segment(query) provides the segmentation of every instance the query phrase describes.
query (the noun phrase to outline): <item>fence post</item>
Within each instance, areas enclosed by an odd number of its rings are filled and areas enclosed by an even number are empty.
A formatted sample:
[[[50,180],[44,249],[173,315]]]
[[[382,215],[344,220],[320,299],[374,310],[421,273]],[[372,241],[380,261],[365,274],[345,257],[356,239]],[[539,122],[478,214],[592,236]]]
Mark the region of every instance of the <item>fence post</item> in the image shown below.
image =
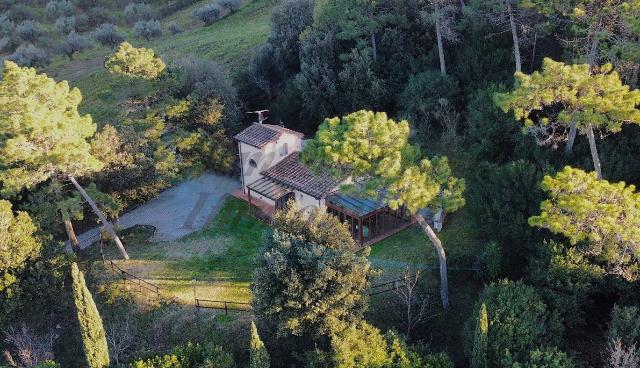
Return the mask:
[[[228,313],[227,303],[225,300],[224,303],[225,315],[229,314]]]

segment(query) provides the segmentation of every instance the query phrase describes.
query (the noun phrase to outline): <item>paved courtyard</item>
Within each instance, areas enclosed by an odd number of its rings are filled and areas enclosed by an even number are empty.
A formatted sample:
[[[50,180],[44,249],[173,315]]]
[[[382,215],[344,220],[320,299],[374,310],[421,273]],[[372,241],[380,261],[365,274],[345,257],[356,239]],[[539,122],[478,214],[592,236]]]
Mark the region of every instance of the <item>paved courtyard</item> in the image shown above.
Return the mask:
[[[121,230],[138,225],[150,225],[157,229],[152,241],[173,241],[203,228],[217,213],[224,198],[235,189],[240,188],[240,182],[233,178],[211,173],[207,173],[197,178],[187,180],[161,193],[159,197],[144,204],[121,216],[116,224]],[[79,248],[84,249],[99,239],[100,229],[97,227],[77,236],[81,246]]]

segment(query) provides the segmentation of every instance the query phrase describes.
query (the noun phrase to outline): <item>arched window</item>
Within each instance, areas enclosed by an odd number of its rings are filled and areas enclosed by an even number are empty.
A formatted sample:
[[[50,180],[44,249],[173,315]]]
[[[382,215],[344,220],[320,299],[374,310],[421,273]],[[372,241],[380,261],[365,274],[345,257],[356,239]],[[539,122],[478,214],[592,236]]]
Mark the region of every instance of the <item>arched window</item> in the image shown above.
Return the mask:
[[[258,168],[256,167],[258,166],[256,161],[254,159],[250,159],[249,161],[249,165],[254,168]]]

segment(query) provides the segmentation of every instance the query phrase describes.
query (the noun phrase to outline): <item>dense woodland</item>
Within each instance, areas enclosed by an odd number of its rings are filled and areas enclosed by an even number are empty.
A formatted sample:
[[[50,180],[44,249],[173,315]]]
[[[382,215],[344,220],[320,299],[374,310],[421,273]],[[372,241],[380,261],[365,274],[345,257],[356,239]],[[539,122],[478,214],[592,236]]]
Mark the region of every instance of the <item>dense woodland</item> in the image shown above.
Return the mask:
[[[632,368],[640,366],[640,273],[640,159],[640,1],[634,0],[222,0],[206,3],[189,0],[134,2],[115,0],[0,0],[0,51],[4,62],[0,93],[0,338],[1,362],[10,367],[436,367],[587,367]],[[164,189],[206,170],[237,177],[237,154],[232,136],[253,121],[246,111],[269,108],[269,122],[303,132],[309,140],[302,157],[313,169],[359,179],[361,194],[379,198],[394,208],[405,207],[417,216],[424,232],[424,254],[437,252],[440,268],[422,273],[408,269],[394,305],[382,307],[366,292],[380,272],[368,259],[370,248],[357,251],[346,226],[321,210],[306,215],[294,205],[278,213],[261,238],[251,281],[252,315],[224,321],[191,312],[179,318],[171,307],[135,307],[130,296],[101,286],[99,274],[79,256],[65,254],[65,240],[77,247],[76,233],[99,223],[107,225],[122,213],[157,196]],[[144,44],[187,31],[164,18],[188,8],[193,27],[209,27],[261,3],[269,4],[271,30],[243,67],[232,71],[218,61],[191,55],[165,57]],[[87,92],[55,77],[58,66],[92,60],[82,55],[106,49],[104,68],[109,88],[129,88],[126,98],[110,106],[88,107],[83,99]],[[471,229],[473,250],[462,255],[452,252],[463,232],[440,238],[420,216],[420,208],[442,209]],[[118,248],[120,257],[128,257],[115,228],[107,226],[101,246]],[[470,275],[447,270],[446,264],[474,269]]]

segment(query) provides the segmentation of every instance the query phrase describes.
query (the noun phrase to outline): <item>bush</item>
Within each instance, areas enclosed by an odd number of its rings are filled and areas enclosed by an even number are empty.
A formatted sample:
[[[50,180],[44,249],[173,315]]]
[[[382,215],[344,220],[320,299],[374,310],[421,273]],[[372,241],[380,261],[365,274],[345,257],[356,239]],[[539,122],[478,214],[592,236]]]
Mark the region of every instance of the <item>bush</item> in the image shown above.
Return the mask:
[[[0,38],[3,37],[11,37],[12,34],[14,29],[14,24],[13,22],[7,14],[4,14],[0,15]]]
[[[149,20],[153,18],[151,8],[149,4],[143,3],[130,3],[125,7],[124,12],[125,19],[130,23],[134,23],[138,21],[145,20]]]
[[[539,204],[544,198],[540,186],[542,174],[534,165],[526,161],[519,160],[501,166],[484,162],[477,165],[471,170],[469,190],[467,204],[475,226],[484,240],[498,242],[504,256],[504,265],[506,274],[516,278],[521,277],[533,247],[541,233],[528,225],[528,218],[539,213]]]
[[[242,4],[242,0],[219,0],[215,2],[223,9],[230,13],[236,12],[240,8]]]
[[[168,28],[171,34],[174,35],[181,33],[185,30],[176,23],[177,22],[172,22],[169,26]]]
[[[104,46],[108,46],[113,48],[126,40],[125,34],[118,31],[115,25],[107,23],[103,24],[91,33],[92,38],[97,42]]]
[[[148,41],[152,38],[158,37],[162,35],[161,23],[157,20],[144,21],[142,20],[135,23],[134,28],[134,34],[138,37],[143,37]]]
[[[11,7],[9,14],[12,21],[17,23],[26,20],[34,18],[34,14],[29,7],[22,3],[17,3]]]
[[[54,26],[55,28],[59,33],[63,35],[67,35],[73,31],[77,31],[76,26],[77,25],[76,18],[75,16],[72,16],[68,17],[61,17],[56,20]]]
[[[495,280],[502,275],[502,269],[503,257],[500,245],[495,242],[490,242],[485,247],[480,255],[478,260],[481,278],[486,281],[491,281]]]
[[[49,65],[49,61],[50,62],[48,53],[44,50],[36,47],[32,45],[21,45],[14,53],[10,55],[7,59],[13,61],[17,64],[24,67],[32,67],[43,68]]]
[[[640,315],[638,307],[632,306],[622,306],[614,305],[614,306],[611,312],[611,318],[607,335],[607,341],[614,341],[619,338],[625,346],[631,346],[636,344],[638,339],[640,336]]]
[[[240,105],[238,99],[237,92],[228,74],[220,65],[213,61],[209,60],[200,60],[192,57],[182,61],[182,67],[184,71],[184,77],[182,81],[182,93],[186,95],[190,94],[199,99],[203,99],[214,97],[225,107],[225,115],[223,118],[223,124],[228,134],[232,135],[237,133],[239,129],[241,116]]]
[[[69,57],[69,61],[73,59],[73,55],[77,52],[79,52],[91,47],[91,43],[89,39],[76,33],[77,32],[71,32],[65,39],[62,43],[60,47],[60,51]]]
[[[423,133],[437,125],[434,113],[440,105],[440,99],[447,99],[450,105],[455,105],[455,96],[459,93],[458,85],[455,79],[448,75],[443,75],[437,71],[429,71],[410,76],[404,90],[398,99],[398,109],[402,115],[414,123],[417,128]]]
[[[510,365],[503,365],[503,359],[507,358],[516,362],[521,362],[529,358],[529,352],[542,346],[556,346],[561,336],[562,327],[557,317],[548,310],[535,288],[520,282],[515,282],[504,280],[485,287],[473,311],[479,311],[483,303],[487,309],[488,323],[486,360],[489,367],[510,367]],[[470,357],[473,350],[473,332],[478,323],[479,313],[475,312],[473,316],[467,323],[465,327],[466,354]]]
[[[164,63],[155,53],[152,49],[140,48],[135,48],[127,42],[123,42],[115,53],[107,57],[105,62],[105,66],[110,72],[136,78],[141,78],[150,80],[155,79],[163,72],[166,67]]]
[[[203,22],[207,26],[211,25],[217,21],[222,18],[222,9],[220,5],[213,3],[215,4],[209,4],[197,9],[193,11],[192,16],[197,19]]]
[[[34,44],[38,41],[39,38],[45,34],[45,31],[41,28],[40,24],[32,20],[25,20],[16,26],[15,31],[17,36],[21,39],[27,42]]]
[[[198,344],[189,343],[188,345],[174,349],[171,355],[158,356],[144,360],[136,360],[130,366],[133,368],[183,368],[204,367],[227,368],[231,368],[235,366],[232,356],[220,347],[206,348]]]
[[[47,17],[52,20],[61,17],[69,17],[74,15],[75,9],[74,3],[70,1],[60,0],[54,0],[47,3],[45,9]]]
[[[115,16],[113,15],[111,11],[103,7],[91,7],[87,12],[88,21],[89,26],[93,27],[107,23],[108,24],[115,24],[117,20]]]

